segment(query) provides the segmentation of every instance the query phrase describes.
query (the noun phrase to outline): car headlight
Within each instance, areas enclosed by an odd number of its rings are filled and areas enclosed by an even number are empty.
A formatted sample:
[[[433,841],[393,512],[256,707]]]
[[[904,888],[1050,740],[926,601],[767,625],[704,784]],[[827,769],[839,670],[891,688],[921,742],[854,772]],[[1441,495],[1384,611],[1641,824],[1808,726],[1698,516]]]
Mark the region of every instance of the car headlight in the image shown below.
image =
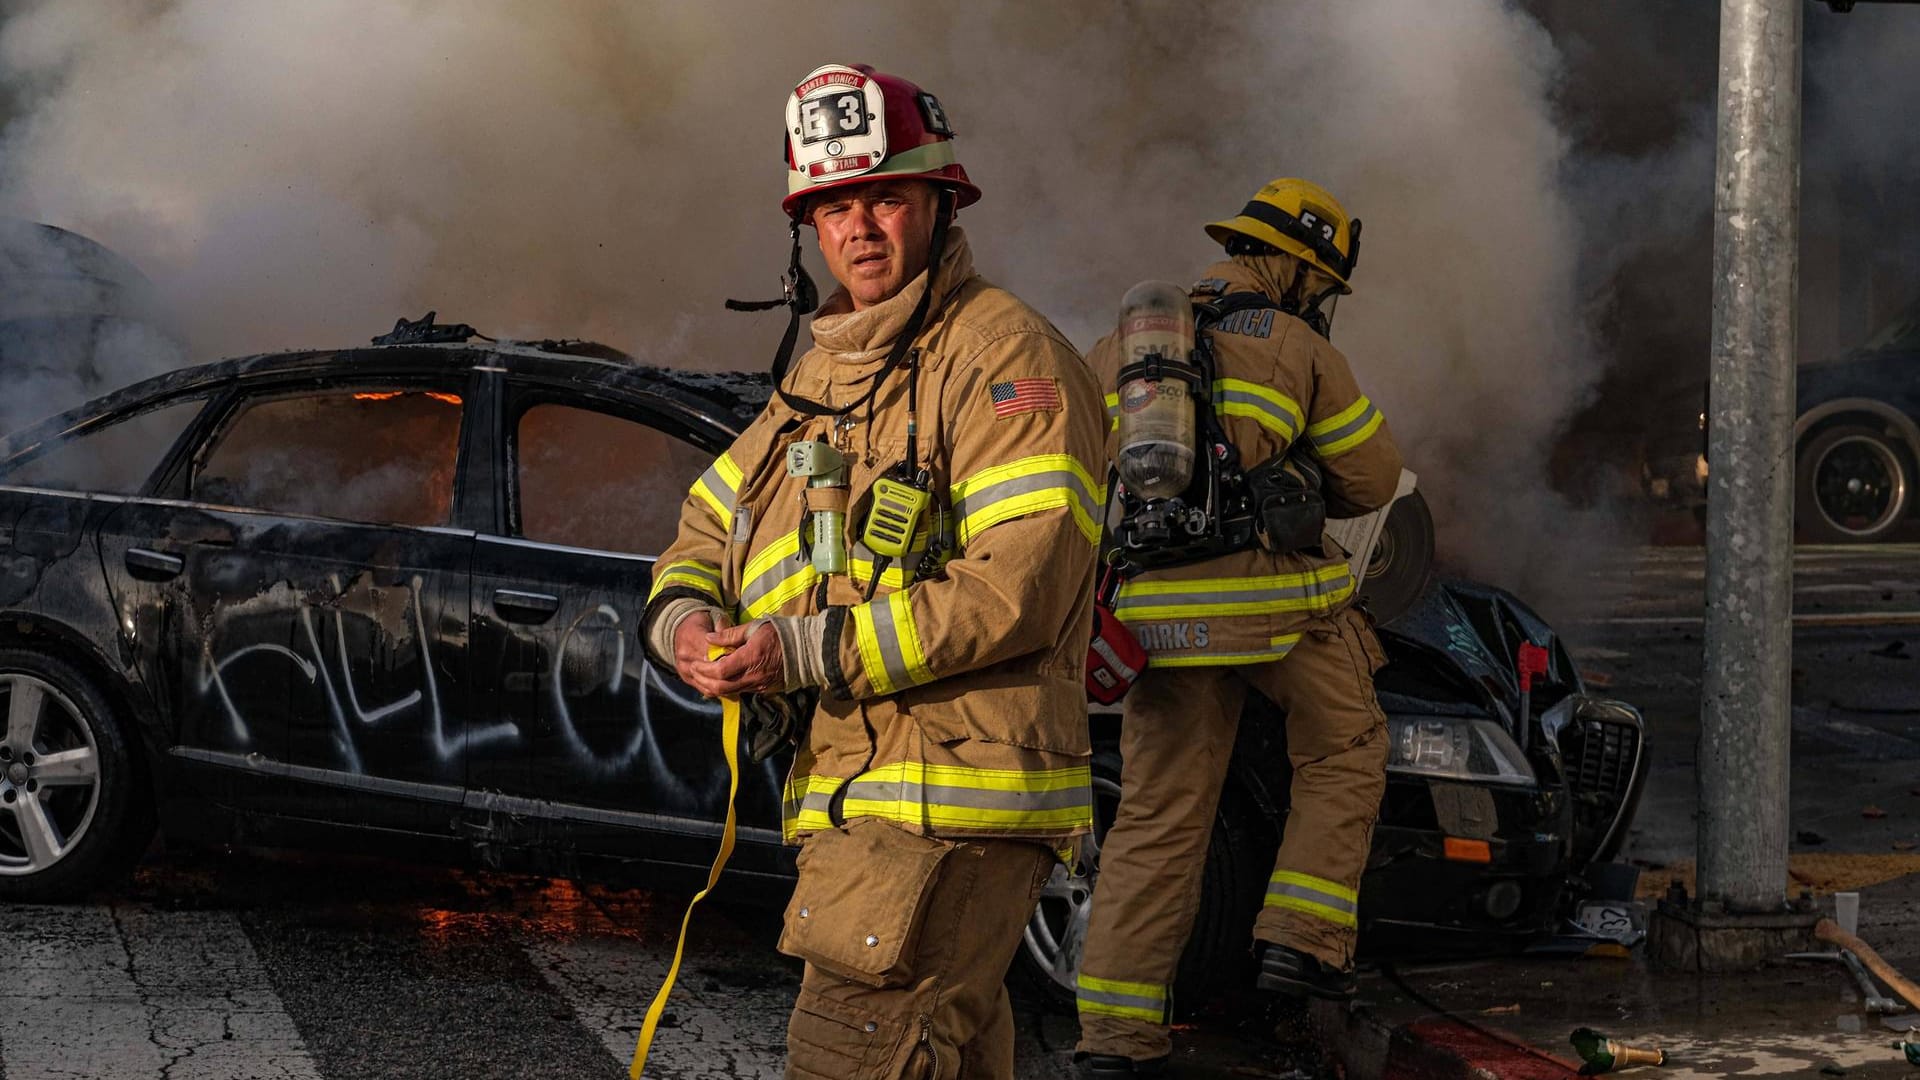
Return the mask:
[[[1388,770],[1398,773],[1490,783],[1531,786],[1536,783],[1535,774],[1521,750],[1503,728],[1488,720],[1388,719],[1390,743]]]

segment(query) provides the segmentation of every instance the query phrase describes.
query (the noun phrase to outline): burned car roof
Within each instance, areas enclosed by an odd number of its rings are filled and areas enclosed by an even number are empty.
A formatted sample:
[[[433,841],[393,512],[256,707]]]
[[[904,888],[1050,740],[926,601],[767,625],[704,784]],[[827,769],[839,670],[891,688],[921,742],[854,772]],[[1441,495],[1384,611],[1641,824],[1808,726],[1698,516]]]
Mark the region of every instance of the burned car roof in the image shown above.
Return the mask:
[[[361,372],[434,374],[492,369],[539,379],[563,381],[582,388],[671,399],[736,432],[748,425],[771,393],[767,377],[761,373],[687,370],[645,365],[612,348],[576,341],[504,342],[492,343],[419,344],[288,351],[251,355],[187,367],[137,382],[0,439],[0,458],[157,401],[234,383],[258,380],[348,375]]]

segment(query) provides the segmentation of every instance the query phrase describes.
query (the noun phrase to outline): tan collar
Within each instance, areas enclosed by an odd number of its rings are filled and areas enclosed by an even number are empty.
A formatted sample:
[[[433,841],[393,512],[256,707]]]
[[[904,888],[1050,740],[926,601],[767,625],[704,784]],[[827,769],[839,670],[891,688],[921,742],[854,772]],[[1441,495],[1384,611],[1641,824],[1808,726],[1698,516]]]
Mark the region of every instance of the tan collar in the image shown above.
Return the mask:
[[[885,355],[906,326],[928,283],[925,271],[894,296],[868,309],[853,311],[851,299],[844,287],[836,291],[812,318],[811,333],[816,346],[840,361],[857,364],[868,363]],[[964,231],[956,225],[949,228],[938,277],[939,289],[929,309],[927,325],[931,326],[943,304],[974,275],[969,246]]]
[[[1222,279],[1229,283],[1228,291],[1257,291],[1277,302],[1284,299],[1286,286],[1298,272],[1299,262],[1290,254],[1264,256],[1236,255],[1213,265],[1206,272],[1205,277]]]

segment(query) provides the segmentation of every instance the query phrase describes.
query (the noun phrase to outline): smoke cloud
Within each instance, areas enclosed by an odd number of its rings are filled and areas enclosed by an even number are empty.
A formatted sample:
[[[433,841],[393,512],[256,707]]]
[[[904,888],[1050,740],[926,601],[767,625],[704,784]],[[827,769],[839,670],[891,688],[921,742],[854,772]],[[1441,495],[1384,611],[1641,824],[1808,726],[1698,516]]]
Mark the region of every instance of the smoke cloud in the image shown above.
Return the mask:
[[[1433,505],[1449,563],[1504,585],[1537,590],[1566,562],[1573,513],[1546,489],[1544,460],[1557,429],[1583,401],[1600,367],[1583,327],[1576,218],[1563,174],[1569,143],[1553,113],[1560,54],[1536,20],[1501,0],[1346,0],[1339,4],[1210,3],[1201,19],[1175,2],[928,5],[744,2],[715,6],[585,0],[542,6],[497,2],[234,4],[217,0],[62,0],[21,4],[0,28],[0,66],[16,111],[0,145],[0,211],[86,232],[141,264],[178,316],[197,357],[357,342],[427,308],[499,336],[592,336],[664,365],[757,369],[778,337],[777,319],[724,313],[722,298],[771,296],[785,253],[778,109],[791,84],[822,61],[863,61],[910,77],[942,96],[984,200],[965,215],[982,271],[1045,311],[1083,348],[1110,328],[1120,294],[1143,277],[1190,281],[1218,251],[1200,231],[1275,175],[1302,175],[1331,188],[1367,225],[1354,296],[1341,301],[1334,336],[1391,422]]]

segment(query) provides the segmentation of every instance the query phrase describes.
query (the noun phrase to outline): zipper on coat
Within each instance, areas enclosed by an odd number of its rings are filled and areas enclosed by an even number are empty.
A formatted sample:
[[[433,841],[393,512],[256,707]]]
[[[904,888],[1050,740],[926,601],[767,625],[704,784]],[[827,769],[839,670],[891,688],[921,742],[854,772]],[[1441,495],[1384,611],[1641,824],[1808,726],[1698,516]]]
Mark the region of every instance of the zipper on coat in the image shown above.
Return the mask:
[[[931,1017],[927,1014],[921,1014],[919,1018],[920,1022],[920,1031],[919,1046],[924,1049],[932,1069],[926,1074],[925,1080],[938,1080],[940,1074],[938,1053],[931,1036]]]

